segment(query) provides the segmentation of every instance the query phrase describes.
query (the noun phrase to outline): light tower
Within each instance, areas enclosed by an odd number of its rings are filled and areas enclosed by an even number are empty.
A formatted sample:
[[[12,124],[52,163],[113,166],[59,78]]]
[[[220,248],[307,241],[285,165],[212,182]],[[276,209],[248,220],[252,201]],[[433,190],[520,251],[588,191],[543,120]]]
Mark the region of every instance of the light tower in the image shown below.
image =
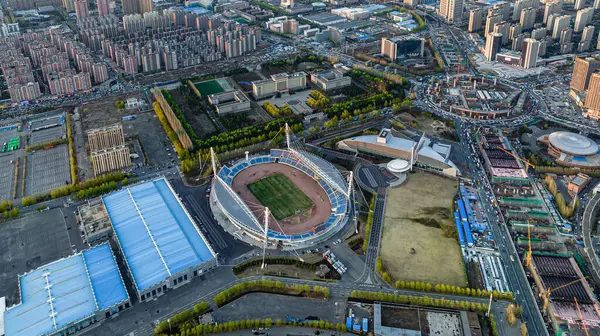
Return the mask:
[[[265,261],[266,249],[268,242],[268,236],[269,218],[270,214],[269,209],[268,207],[265,207],[264,218],[264,235],[263,256],[261,268],[262,269],[264,269],[265,265]]]

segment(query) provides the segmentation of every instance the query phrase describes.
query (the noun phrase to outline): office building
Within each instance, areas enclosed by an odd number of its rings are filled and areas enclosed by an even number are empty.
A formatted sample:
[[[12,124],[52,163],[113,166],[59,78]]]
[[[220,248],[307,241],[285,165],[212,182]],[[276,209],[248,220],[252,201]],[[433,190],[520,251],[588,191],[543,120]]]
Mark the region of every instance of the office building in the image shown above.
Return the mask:
[[[584,8],[585,6],[585,0],[575,0],[574,7],[575,10],[579,10]]]
[[[250,101],[241,90],[233,90],[233,91],[229,91],[213,94],[207,96],[209,103],[214,106],[218,114],[221,115],[233,113],[244,112],[251,109]]]
[[[469,13],[469,21],[468,32],[474,32],[479,30],[482,28],[483,18],[483,11],[480,7],[476,9],[472,9]]]
[[[535,68],[537,63],[538,53],[539,55],[540,42],[532,38],[528,38],[524,40],[522,54],[521,52],[520,66],[526,69]]]
[[[153,11],[153,4],[152,0],[122,0],[122,7],[124,15],[135,14],[142,14]]]
[[[502,34],[493,32],[489,34],[488,35],[486,39],[485,56],[488,61],[494,61],[496,57],[496,54],[500,51],[502,39]]]
[[[592,114],[597,115],[600,111],[600,72],[596,72],[591,75],[589,83],[588,93],[585,102],[585,106],[588,110],[588,114]]]
[[[511,25],[509,32],[509,37],[510,41],[514,41],[515,38],[522,33],[522,27],[520,23],[516,23],[516,24]]]
[[[96,0],[96,2],[98,13],[99,16],[103,16],[110,15],[111,13],[110,3],[109,0]]]
[[[571,15],[563,15],[555,18],[553,24],[553,31],[552,38],[555,39],[559,39],[561,34],[562,30],[570,26]]]
[[[572,39],[573,29],[569,27],[568,27],[564,29],[563,29],[560,36],[559,43],[560,45],[571,42]]]
[[[74,0],[74,5],[77,19],[79,20],[89,16],[89,7],[88,0]]]
[[[446,21],[451,22],[457,22],[462,20],[463,6],[463,0],[440,0],[440,14]]]
[[[90,153],[92,153],[106,149],[123,145],[125,142],[124,138],[124,134],[122,124],[118,123],[113,125],[101,128],[93,129],[87,131],[88,145]]]
[[[388,38],[384,37],[381,41],[381,54],[389,58],[392,62],[396,62],[396,59],[410,56],[423,57],[424,53],[424,39],[413,37],[396,37]]]
[[[488,17],[486,19],[485,33],[485,37],[489,36],[487,35],[493,32],[494,26],[497,23],[502,22],[502,16],[498,14],[494,14],[496,15],[488,15]]]
[[[594,9],[592,8],[585,8],[587,9],[582,9],[577,11],[574,27],[574,32],[578,33],[583,31],[584,27],[588,25],[591,21],[593,16]]]
[[[92,164],[93,171],[95,176],[99,176],[103,174],[122,170],[131,166],[131,160],[128,146],[120,146],[95,152],[90,154],[90,160]]]
[[[520,19],[520,23],[522,26],[524,31],[526,31],[532,29],[535,23],[536,17],[536,11],[534,8],[530,7],[522,10],[521,13]]]
[[[503,21],[494,25],[494,32],[502,34],[502,40],[501,42],[503,46],[509,42],[510,32],[510,25],[507,21]]]
[[[588,57],[584,58],[576,57],[574,63],[574,67],[572,75],[572,79],[570,83],[570,88],[579,92],[585,92],[588,88],[591,76],[597,69],[600,69],[600,60],[592,57]]]
[[[543,23],[546,24],[548,23],[548,17],[552,14],[560,14],[562,10],[563,4],[563,0],[552,0],[546,2],[545,6],[543,19]]]
[[[320,72],[316,72],[311,75],[311,81],[318,87],[324,91],[326,91],[343,88],[352,85],[351,77],[343,76],[342,72],[336,69],[332,70],[325,70]]]
[[[260,80],[252,82],[253,94],[256,99],[260,99],[272,96],[279,92],[285,92],[305,89],[307,84],[306,73],[302,71],[290,74],[284,73],[271,75],[271,79]]]

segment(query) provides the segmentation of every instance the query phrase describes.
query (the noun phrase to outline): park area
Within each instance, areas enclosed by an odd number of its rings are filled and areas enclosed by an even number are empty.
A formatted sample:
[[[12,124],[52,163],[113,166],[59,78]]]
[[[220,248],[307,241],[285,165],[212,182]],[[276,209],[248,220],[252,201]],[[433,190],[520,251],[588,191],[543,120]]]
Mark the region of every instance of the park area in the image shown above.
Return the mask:
[[[280,220],[296,215],[312,207],[314,202],[305,194],[284,175],[280,173],[276,173],[248,185],[247,187],[263,206],[268,207],[275,219]]]
[[[456,230],[451,215],[453,198],[456,192],[456,181],[421,171],[409,175],[405,183],[388,191],[381,247],[381,256],[385,269],[395,280],[406,281],[421,281],[459,286],[466,286],[463,261],[456,237]]]

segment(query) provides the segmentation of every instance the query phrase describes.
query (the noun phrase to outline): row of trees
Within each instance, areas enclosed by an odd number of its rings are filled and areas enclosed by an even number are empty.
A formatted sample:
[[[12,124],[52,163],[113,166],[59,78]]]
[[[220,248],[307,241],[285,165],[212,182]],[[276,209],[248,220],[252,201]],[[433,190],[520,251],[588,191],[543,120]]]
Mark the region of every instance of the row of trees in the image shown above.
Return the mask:
[[[560,175],[575,175],[581,173],[594,177],[600,177],[600,169],[596,168],[577,168],[573,167],[551,166],[536,166],[534,170],[537,174],[550,173]]]
[[[330,101],[329,97],[328,97],[320,91],[316,90],[314,90],[309,94],[309,98],[307,100],[307,105],[314,109],[323,109],[328,106],[329,106],[330,102]]]
[[[239,330],[261,328],[271,328],[275,325],[279,327],[287,326],[316,328],[334,330],[341,332],[347,332],[346,324],[338,323],[335,325],[326,321],[314,321],[298,322],[286,321],[279,319],[274,322],[271,318],[261,320],[257,319],[250,319],[235,321],[231,321],[215,325],[206,325],[200,324],[195,326],[188,323],[180,325],[178,332],[170,332],[166,330],[159,333],[155,331],[155,335],[160,336],[196,336],[217,333],[238,331]]]
[[[30,146],[26,146],[25,150],[28,152],[42,149],[46,147],[51,147],[56,146],[62,144],[68,143],[68,139],[64,138],[66,139],[60,139],[43,143],[41,144]]]
[[[0,212],[4,213],[5,211],[10,210],[11,210],[13,204],[11,200],[7,201],[3,200],[0,203]]]
[[[182,312],[174,315],[170,318],[161,322],[162,323],[157,324],[154,331],[155,335],[166,333],[172,333],[172,330],[187,330],[190,328],[180,328],[180,325],[185,324],[192,324],[192,320],[205,313],[210,309],[209,305],[204,300],[194,306],[193,309]]]
[[[280,108],[279,109],[267,101],[263,104],[263,108],[273,117],[288,116],[293,115],[293,111],[289,105],[285,104]]]
[[[571,202],[567,205],[565,200],[561,192],[557,188],[556,183],[554,179],[551,175],[546,175],[544,181],[549,191],[554,197],[554,201],[556,206],[562,217],[569,218],[573,216],[576,212],[580,205],[580,201],[577,196],[573,197]]]
[[[482,312],[487,311],[488,305],[484,303],[466,301],[450,300],[443,298],[433,298],[425,296],[413,296],[379,292],[363,291],[353,290],[350,295],[350,298],[365,300],[414,305],[443,308],[467,310],[467,311]]]
[[[57,189],[51,191],[50,196],[53,199],[59,198],[65,196],[70,195],[74,193],[78,193],[79,191],[91,189],[92,190],[105,184],[109,184],[112,182],[121,181],[126,175],[120,172],[113,172],[91,179],[87,180],[84,182],[70,185],[66,185]]]
[[[264,263],[270,264],[293,265],[300,268],[307,269],[314,271],[316,268],[315,264],[306,263],[294,258],[289,257],[267,256]],[[245,271],[246,269],[258,266],[262,264],[262,258],[258,259],[255,259],[243,262],[233,267],[233,273],[237,275]]]
[[[70,169],[72,181],[72,184],[76,184],[78,181],[77,168],[77,164],[74,144],[72,134],[72,127],[70,113],[66,113],[66,118],[67,136],[69,147],[70,165]]]
[[[377,92],[381,92],[385,93],[393,90],[402,91],[410,87],[410,82],[406,81],[407,80],[396,81],[386,78],[382,76],[373,74],[363,70],[355,69],[348,73],[350,77],[359,82],[365,83],[366,87],[367,85],[371,91]]]
[[[20,210],[17,208],[15,207],[10,210],[7,210],[3,212],[4,219],[8,219],[15,218],[20,214]]]
[[[329,296],[329,287],[315,286],[311,288],[308,284],[303,285],[299,284],[289,285],[285,284],[280,281],[266,280],[259,280],[257,281],[249,281],[236,284],[229,288],[217,294],[214,299],[215,304],[219,307],[247,293],[257,291],[282,294],[299,295],[308,297],[321,298],[327,299]]]
[[[445,66],[444,62],[439,52],[436,47],[435,47],[431,38],[430,37],[427,41],[427,42],[431,50],[432,50],[433,56],[436,61],[437,65],[435,69],[436,71],[440,72],[444,70]]]
[[[401,12],[405,12],[408,13],[413,16],[413,17],[418,24],[418,27],[412,29],[411,32],[417,32],[425,30],[427,26],[423,19],[413,10],[408,9],[403,7],[398,7],[398,6],[395,8]]]
[[[158,101],[153,103],[154,110],[169,139],[173,145],[180,159],[184,159],[189,158],[189,151],[183,147],[179,139],[174,131],[170,125]]]
[[[198,138],[192,126],[187,120],[184,115],[181,111],[177,103],[170,93],[170,92],[166,90],[162,90],[162,94],[174,113],[178,120],[179,120],[185,131],[193,142],[197,141]]]
[[[353,69],[357,70],[361,70],[374,76],[380,77],[391,81],[397,84],[408,85],[410,85],[410,82],[409,82],[400,75],[396,74],[387,73],[382,71],[376,70],[370,67],[361,64],[357,64],[353,66]]]
[[[373,193],[372,196],[369,206],[369,211],[366,224],[365,227],[363,244],[362,247],[363,251],[366,251],[368,247],[370,236],[372,225],[374,214],[374,209],[376,197],[376,193]]]

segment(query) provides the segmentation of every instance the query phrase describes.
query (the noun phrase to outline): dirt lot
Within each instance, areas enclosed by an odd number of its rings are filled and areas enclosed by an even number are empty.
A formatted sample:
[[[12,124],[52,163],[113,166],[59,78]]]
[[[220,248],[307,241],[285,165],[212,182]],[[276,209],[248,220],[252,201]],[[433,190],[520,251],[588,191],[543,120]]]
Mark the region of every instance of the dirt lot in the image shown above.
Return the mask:
[[[247,73],[238,75],[235,75],[231,77],[234,81],[240,85],[244,91],[250,91],[252,90],[252,86],[253,85],[247,84],[253,82],[251,81],[255,81],[263,79],[259,74],[252,72]]]
[[[136,113],[138,110],[119,110],[116,106],[116,101],[125,101],[129,98],[134,98],[141,99],[143,98],[141,94],[132,93],[114,97],[112,97],[106,100],[99,100],[81,105],[80,109],[81,111],[81,120],[83,124],[84,130],[98,128],[114,124],[122,121],[122,117],[125,116]]]
[[[405,112],[400,114],[396,118],[399,120],[404,122],[413,127],[426,133],[427,134],[435,136],[439,136],[448,140],[456,141],[454,134],[455,132],[452,127],[448,127],[447,123],[435,120],[431,117],[421,113],[411,113]]]
[[[424,281],[432,283],[441,283],[460,286],[466,285],[462,258],[457,240],[445,236],[443,228],[447,231],[452,229],[451,206],[453,197],[456,192],[456,181],[419,171],[409,175],[407,181],[399,187],[390,189],[388,193],[382,238],[381,256],[386,268],[395,279],[407,281]]]

